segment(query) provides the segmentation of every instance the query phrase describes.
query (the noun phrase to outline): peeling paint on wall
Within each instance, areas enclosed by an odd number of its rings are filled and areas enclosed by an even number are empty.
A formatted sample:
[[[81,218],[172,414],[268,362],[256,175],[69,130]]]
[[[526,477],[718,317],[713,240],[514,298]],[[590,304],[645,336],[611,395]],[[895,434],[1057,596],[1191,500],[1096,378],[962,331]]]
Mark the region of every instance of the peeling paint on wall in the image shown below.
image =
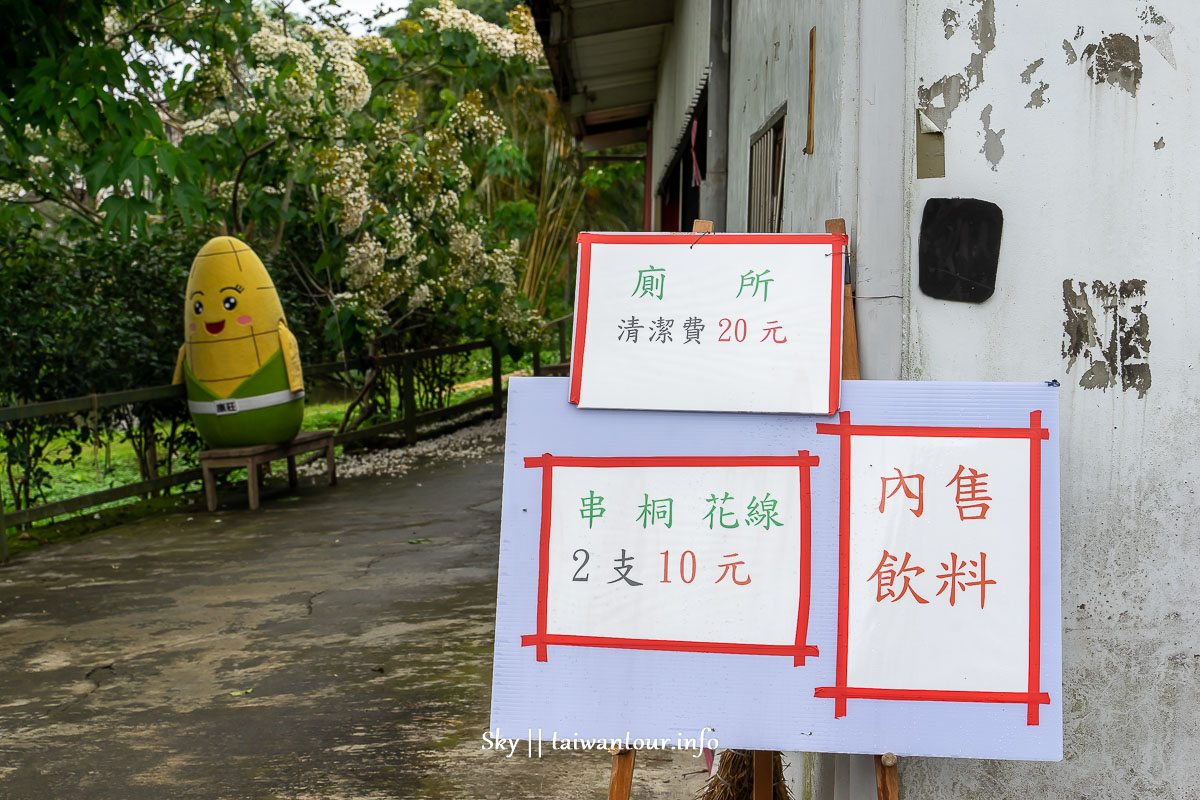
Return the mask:
[[[1166,146],[1164,137],[1160,137],[1154,144],[1153,146],[1156,151],[1162,149]]]
[[[973,40],[977,46],[977,51],[971,55],[969,63],[965,70],[965,74],[969,88],[975,88],[983,83],[983,63],[986,56],[995,49],[996,28],[994,0],[982,0],[979,11],[969,24]]]
[[[951,116],[960,103],[969,97],[970,92],[982,84],[984,79],[984,64],[986,56],[994,50],[997,29],[995,21],[995,0],[971,0],[979,5],[979,9],[967,25],[977,49],[971,54],[968,64],[958,73],[946,75],[926,87],[923,83],[917,87],[918,107],[941,130],[946,131]],[[943,23],[947,31],[946,38],[952,36],[959,23],[957,13],[953,13],[954,29],[950,28],[947,15],[953,10],[947,9],[943,16]],[[933,103],[941,97],[941,105],[936,107]]]
[[[1049,84],[1039,81],[1039,85],[1031,92],[1029,100],[1024,108],[1039,108],[1049,102],[1049,98],[1045,97],[1045,92],[1050,86]]]
[[[960,24],[957,10],[946,8],[942,15],[942,21],[945,33],[945,38],[949,39],[953,36]]]
[[[1136,390],[1140,399],[1144,398],[1152,382],[1149,360],[1150,341],[1145,292],[1146,281],[1141,279],[1124,280],[1118,283],[1095,280],[1089,286],[1086,282],[1067,279],[1062,282],[1065,315],[1062,353],[1069,374],[1078,360],[1086,366],[1079,379],[1081,388],[1105,390],[1119,386],[1123,391]]]
[[[983,126],[984,142],[980,150],[985,156],[993,171],[997,171],[997,166],[1004,154],[1004,147],[1001,140],[1005,132],[1005,128],[998,131],[991,130],[991,116],[993,107],[990,103],[982,110],[980,118]]]
[[[1132,96],[1136,96],[1142,73],[1142,65],[1138,39],[1123,33],[1115,33],[1104,36],[1098,44],[1090,44],[1082,51],[1082,56],[1088,63],[1087,72],[1097,85],[1107,83],[1129,92]]]
[[[1066,39],[1063,39],[1062,45],[1066,58],[1067,65],[1073,64],[1077,61],[1078,57],[1074,48],[1070,42]]]
[[[1051,86],[1043,81],[1039,81],[1039,85],[1031,92],[1029,101],[1024,108],[1041,108],[1048,100],[1044,93]],[[1026,69],[1020,73],[1022,83],[1029,84],[1032,82],[1032,76],[1045,62],[1045,58],[1041,58],[1028,65]]]
[[[1153,6],[1148,5],[1140,14],[1139,18],[1143,21],[1142,34],[1143,39],[1155,49],[1171,67],[1177,69],[1177,66],[1170,37],[1175,28],[1174,24],[1158,13]]]

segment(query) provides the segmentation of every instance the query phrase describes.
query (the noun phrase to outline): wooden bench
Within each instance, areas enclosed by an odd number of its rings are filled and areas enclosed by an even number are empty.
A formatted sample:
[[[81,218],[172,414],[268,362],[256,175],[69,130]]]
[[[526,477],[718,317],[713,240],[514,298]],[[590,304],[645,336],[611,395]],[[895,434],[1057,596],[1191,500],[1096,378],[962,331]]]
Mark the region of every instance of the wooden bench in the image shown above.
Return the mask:
[[[294,489],[298,483],[295,457],[303,453],[324,450],[326,455],[327,470],[330,487],[336,485],[334,430],[302,431],[292,440],[283,444],[206,450],[199,454],[203,477],[207,507],[209,511],[216,511],[217,503],[214,469],[246,468],[247,472],[249,506],[252,511],[258,509],[260,497],[259,466],[284,457],[287,461],[289,486]]]

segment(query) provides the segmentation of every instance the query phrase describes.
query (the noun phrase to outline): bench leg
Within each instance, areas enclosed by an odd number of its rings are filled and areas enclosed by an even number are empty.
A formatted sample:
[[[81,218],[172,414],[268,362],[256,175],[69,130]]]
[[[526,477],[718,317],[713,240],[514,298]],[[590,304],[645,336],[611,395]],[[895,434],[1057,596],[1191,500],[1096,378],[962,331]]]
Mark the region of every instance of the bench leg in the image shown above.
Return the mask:
[[[295,490],[298,485],[298,477],[295,459],[295,456],[288,456],[287,459],[288,479],[290,488]]]
[[[214,473],[212,469],[206,465],[202,465],[203,480],[207,510],[211,512],[215,511],[217,507],[217,499],[216,495]]]
[[[251,458],[247,463],[247,475],[249,502],[250,510],[257,510],[259,507],[260,493],[258,467]]]
[[[326,449],[326,454],[328,478],[330,486],[336,486],[337,482],[335,452],[335,446],[334,442],[331,438]]]

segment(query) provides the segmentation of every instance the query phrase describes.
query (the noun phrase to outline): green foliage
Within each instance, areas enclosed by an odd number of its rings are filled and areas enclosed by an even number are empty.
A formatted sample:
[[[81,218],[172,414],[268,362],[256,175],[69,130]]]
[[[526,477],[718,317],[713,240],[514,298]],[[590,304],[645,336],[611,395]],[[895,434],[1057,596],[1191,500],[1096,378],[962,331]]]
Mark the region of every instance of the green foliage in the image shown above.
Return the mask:
[[[157,385],[167,382],[173,370],[180,332],[180,311],[187,264],[203,240],[199,235],[153,227],[145,237],[125,242],[101,236],[65,243],[45,234],[35,217],[26,214],[0,229],[0,320],[0,404],[7,406]],[[178,428],[187,416],[183,406],[140,404],[103,411],[99,416],[55,417],[6,424],[2,430],[9,491],[23,505],[43,494],[50,476],[45,465],[72,462],[82,450],[80,445],[114,433],[131,444],[142,459],[143,477],[150,477],[159,442],[167,445],[168,458],[199,445],[193,431]]]
[[[204,216],[205,203],[190,179],[202,170],[194,155],[172,144],[162,121],[180,87],[169,66],[150,54],[166,43],[182,52],[218,53],[229,49],[232,41],[223,23],[252,8],[249,0],[206,2],[200,10],[183,5],[126,0],[119,3],[81,2],[72,6],[70,19],[65,19],[63,3],[52,16],[37,3],[22,3],[27,20],[47,26],[33,43],[17,45],[17,62],[6,66],[7,81],[0,88],[0,130],[5,135],[0,152],[0,190],[4,199],[55,204],[128,239],[134,226],[144,227],[148,213],[178,214],[185,222]]]

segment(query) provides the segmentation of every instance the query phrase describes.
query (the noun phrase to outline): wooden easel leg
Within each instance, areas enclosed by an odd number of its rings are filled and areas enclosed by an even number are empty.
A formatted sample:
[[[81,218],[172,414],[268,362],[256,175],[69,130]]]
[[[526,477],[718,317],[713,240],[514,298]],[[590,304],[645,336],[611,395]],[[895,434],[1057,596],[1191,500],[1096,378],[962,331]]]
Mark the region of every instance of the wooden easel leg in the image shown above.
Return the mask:
[[[752,750],[753,760],[753,800],[771,800],[774,794],[774,751]]]
[[[613,758],[608,795],[608,800],[630,800],[631,787],[636,751],[632,749],[623,749],[613,753]]]
[[[899,800],[898,775],[896,766],[897,762],[896,755],[889,753],[874,756],[877,792],[878,800]]]

